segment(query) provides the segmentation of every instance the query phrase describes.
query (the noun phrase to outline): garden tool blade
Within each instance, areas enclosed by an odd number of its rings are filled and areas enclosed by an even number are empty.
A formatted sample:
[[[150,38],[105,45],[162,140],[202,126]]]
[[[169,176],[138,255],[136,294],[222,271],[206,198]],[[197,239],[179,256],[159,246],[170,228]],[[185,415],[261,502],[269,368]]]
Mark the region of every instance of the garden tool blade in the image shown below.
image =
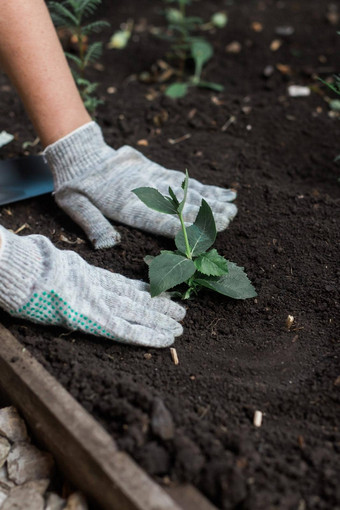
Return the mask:
[[[53,190],[53,180],[51,172],[47,164],[41,156],[29,156],[27,157],[4,160],[0,160],[0,206],[29,198],[52,192]]]

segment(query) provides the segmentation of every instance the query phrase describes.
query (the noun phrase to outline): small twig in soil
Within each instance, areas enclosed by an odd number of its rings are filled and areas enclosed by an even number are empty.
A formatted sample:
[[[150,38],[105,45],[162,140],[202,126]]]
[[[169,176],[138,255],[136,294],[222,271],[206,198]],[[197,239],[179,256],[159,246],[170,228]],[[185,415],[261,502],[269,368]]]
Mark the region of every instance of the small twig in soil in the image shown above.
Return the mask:
[[[18,234],[19,233],[26,228],[30,228],[28,229],[32,228],[28,225],[30,224],[25,223],[15,231],[14,234]]]
[[[222,125],[221,131],[225,132],[230,126],[232,124],[236,121],[236,117],[235,116],[231,116],[223,126]]]
[[[294,316],[290,315],[288,315],[286,319],[286,322],[285,323],[288,330],[290,330],[290,329],[292,326],[294,322]]]
[[[263,413],[261,411],[257,410],[256,410],[254,414],[253,422],[254,426],[259,427],[261,427],[262,423],[262,421]]]
[[[172,360],[175,365],[178,365],[179,363],[179,361],[176,349],[174,348],[170,348],[170,352]]]
[[[203,409],[201,413],[200,412],[199,420],[201,420],[207,415],[210,410],[211,406],[209,404],[207,407]]]
[[[170,138],[169,137],[168,142],[173,145],[179,143],[188,139],[191,138],[191,134],[186,134],[181,137],[174,139]]]

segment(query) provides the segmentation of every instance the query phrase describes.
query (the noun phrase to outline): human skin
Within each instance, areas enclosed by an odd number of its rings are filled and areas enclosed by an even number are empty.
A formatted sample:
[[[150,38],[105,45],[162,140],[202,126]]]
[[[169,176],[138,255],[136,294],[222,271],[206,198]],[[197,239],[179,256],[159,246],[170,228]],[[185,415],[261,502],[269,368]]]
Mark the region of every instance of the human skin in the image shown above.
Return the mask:
[[[79,127],[91,121],[90,117],[79,94],[44,0],[0,0],[0,66],[6,73],[17,90],[35,129],[42,143],[45,147],[70,133]]]

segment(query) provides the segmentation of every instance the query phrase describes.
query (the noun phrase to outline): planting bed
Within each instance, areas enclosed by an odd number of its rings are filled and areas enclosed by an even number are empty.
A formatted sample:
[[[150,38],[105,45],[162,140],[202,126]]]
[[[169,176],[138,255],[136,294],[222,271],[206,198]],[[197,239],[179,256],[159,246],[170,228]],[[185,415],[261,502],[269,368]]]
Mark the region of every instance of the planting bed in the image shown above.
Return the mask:
[[[206,68],[206,78],[226,85],[223,94],[193,89],[186,98],[174,101],[156,93],[160,85],[142,83],[135,77],[164,55],[166,47],[145,30],[122,52],[105,51],[102,70],[92,71],[106,104],[98,111],[98,121],[103,127],[107,141],[116,148],[128,143],[168,168],[189,169],[190,175],[206,183],[237,188],[239,213],[227,231],[218,235],[216,247],[220,253],[244,267],[258,291],[258,298],[241,302],[204,292],[197,299],[188,302],[183,335],[175,343],[180,363],[175,367],[168,351],[129,347],[54,328],[44,328],[0,314],[1,321],[132,456],[150,474],[166,486],[181,480],[195,484],[219,509],[340,509],[339,338],[336,322],[339,318],[339,169],[332,160],[340,152],[339,119],[328,115],[328,105],[314,75],[327,76],[339,70],[337,27],[328,22],[328,5],[321,0],[285,2],[239,0],[232,5],[222,1],[194,2],[193,11],[205,18],[219,9],[228,9],[229,25],[211,36],[216,55]],[[148,278],[143,256],[173,247],[169,240],[121,226],[122,244],[111,250],[94,252],[85,240],[83,233],[57,208],[52,197],[44,197],[1,208],[0,223],[15,231],[27,223],[21,234],[40,233],[48,236],[59,248],[76,250],[89,262],[133,278]],[[16,135],[16,141],[2,149],[1,157],[23,155],[22,142],[35,136],[13,91],[1,76],[1,119],[3,128]],[[118,28],[118,23],[132,16],[141,28],[140,18],[158,26],[162,21],[153,2],[129,0],[105,3],[101,12]],[[152,433],[149,423],[156,398],[161,398],[175,421],[175,436],[165,442]],[[308,98],[289,98],[286,87],[289,83],[315,86]],[[296,30],[292,36],[277,36],[274,28],[289,24]],[[239,54],[226,53],[225,46],[236,40],[243,46]],[[253,427],[253,416],[256,409],[264,412],[262,428]],[[274,39],[282,39],[282,46],[275,52],[269,48]],[[267,65],[273,66],[273,74],[266,78],[263,73]],[[285,324],[288,314],[295,318],[289,331]],[[116,94],[106,93],[109,87],[116,87]],[[186,135],[182,142],[170,143]]]

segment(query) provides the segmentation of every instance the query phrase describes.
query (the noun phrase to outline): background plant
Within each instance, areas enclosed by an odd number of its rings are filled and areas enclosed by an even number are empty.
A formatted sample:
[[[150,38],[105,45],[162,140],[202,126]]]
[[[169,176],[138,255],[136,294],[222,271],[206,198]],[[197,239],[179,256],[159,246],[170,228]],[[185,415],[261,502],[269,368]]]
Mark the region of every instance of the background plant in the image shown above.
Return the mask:
[[[336,74],[334,75],[333,76],[333,83],[324,80],[320,78],[318,79],[336,94],[340,96],[340,74]],[[334,100],[330,102],[330,107],[333,109],[331,110],[340,111],[340,100]],[[335,158],[334,162],[339,162],[340,160],[340,154]],[[340,32],[338,32],[338,35],[340,35]]]
[[[166,33],[158,34],[163,38],[169,41],[171,48],[171,58],[177,62],[177,74],[180,81],[169,86],[166,90],[165,94],[173,98],[182,97],[187,93],[190,86],[196,86],[208,88],[218,91],[223,91],[223,86],[219,84],[203,80],[201,77],[204,65],[213,57],[213,47],[198,31],[206,30],[214,27],[223,28],[227,22],[227,16],[223,13],[215,13],[209,22],[205,24],[201,17],[193,16],[188,16],[186,10],[188,5],[191,4],[191,0],[162,0],[167,4],[174,4],[175,6],[167,7],[164,12],[167,23],[167,29]],[[185,65],[191,58],[194,63],[194,74],[185,80]]]
[[[102,42],[94,42],[89,44],[88,40],[91,34],[100,32],[104,28],[111,25],[104,21],[85,21],[88,17],[92,16],[100,4],[102,0],[64,0],[60,2],[52,1],[48,4],[53,21],[56,27],[60,29],[66,29],[70,34],[72,42],[76,44],[78,55],[65,50],[65,54],[73,65],[72,72],[85,105],[89,113],[93,114],[99,104],[104,103],[95,94],[98,84],[88,80],[86,73],[88,66],[98,60],[102,54],[103,45]]]
[[[244,299],[253,297],[257,295],[243,268],[227,260],[214,249],[209,250],[215,241],[217,232],[214,218],[211,208],[203,198],[195,221],[193,225],[186,228],[183,217],[183,212],[187,195],[189,178],[187,173],[182,185],[184,196],[181,202],[176,196],[173,190],[169,187],[169,196],[162,195],[156,188],[143,187],[132,190],[148,207],[159,212],[178,216],[181,226],[181,230],[175,238],[176,251],[162,251],[157,257],[147,256],[144,260],[149,266],[150,291],[152,298],[183,283],[187,285],[186,291],[171,293],[186,300],[193,294],[197,294],[202,286],[234,299]]]

